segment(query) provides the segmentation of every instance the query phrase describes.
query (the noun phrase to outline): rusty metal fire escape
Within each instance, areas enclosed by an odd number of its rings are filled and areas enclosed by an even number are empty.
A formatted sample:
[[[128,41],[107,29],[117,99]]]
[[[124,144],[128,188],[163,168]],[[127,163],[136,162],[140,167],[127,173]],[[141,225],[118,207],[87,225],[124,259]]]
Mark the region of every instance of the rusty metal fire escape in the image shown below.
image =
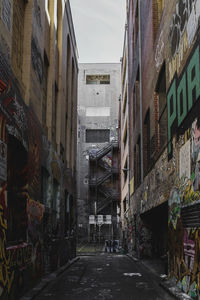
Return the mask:
[[[94,153],[91,153],[89,157],[91,163],[95,163],[96,168],[96,172],[100,167],[104,174],[98,175],[97,176],[98,172],[91,177],[90,177],[89,181],[89,185],[91,189],[95,189],[96,191],[97,203],[97,213],[99,214],[102,210],[108,206],[114,201],[118,201],[119,197],[118,193],[117,188],[111,187],[107,187],[105,184],[110,178],[112,182],[113,180],[113,176],[118,174],[118,168],[111,166],[104,160],[103,160],[111,151],[111,155],[113,155],[113,151],[119,150],[118,149],[118,143],[119,142],[115,141],[107,145],[98,151]],[[100,195],[101,193],[101,201],[98,196],[99,195]]]

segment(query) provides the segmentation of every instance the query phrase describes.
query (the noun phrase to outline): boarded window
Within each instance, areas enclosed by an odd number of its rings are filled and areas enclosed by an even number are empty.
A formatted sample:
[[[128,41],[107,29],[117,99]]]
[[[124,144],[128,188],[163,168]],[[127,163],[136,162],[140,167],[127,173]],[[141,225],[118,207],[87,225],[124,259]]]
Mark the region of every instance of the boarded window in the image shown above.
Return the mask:
[[[100,143],[109,142],[110,140],[110,130],[108,129],[87,129],[86,132],[86,143]]]
[[[86,78],[86,84],[110,84],[110,75],[87,75]]]

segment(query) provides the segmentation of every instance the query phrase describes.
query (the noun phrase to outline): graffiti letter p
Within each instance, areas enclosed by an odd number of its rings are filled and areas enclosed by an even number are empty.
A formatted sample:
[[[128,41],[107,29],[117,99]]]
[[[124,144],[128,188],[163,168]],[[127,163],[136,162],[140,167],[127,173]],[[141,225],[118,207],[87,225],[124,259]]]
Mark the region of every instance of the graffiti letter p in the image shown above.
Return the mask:
[[[172,140],[171,142],[172,136],[172,127],[174,122],[176,118],[176,80],[175,78],[168,93],[167,97],[167,101],[168,119],[168,153],[170,156],[172,149]]]

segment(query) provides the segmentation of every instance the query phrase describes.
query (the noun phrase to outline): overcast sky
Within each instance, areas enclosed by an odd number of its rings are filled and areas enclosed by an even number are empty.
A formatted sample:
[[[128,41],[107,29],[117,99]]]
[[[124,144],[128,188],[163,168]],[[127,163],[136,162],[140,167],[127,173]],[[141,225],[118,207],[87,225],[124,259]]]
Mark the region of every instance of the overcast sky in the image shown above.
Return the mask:
[[[79,56],[79,62],[85,63],[98,62],[96,63],[109,62],[119,62],[122,56],[125,22],[125,14],[126,0],[70,0],[71,7]]]

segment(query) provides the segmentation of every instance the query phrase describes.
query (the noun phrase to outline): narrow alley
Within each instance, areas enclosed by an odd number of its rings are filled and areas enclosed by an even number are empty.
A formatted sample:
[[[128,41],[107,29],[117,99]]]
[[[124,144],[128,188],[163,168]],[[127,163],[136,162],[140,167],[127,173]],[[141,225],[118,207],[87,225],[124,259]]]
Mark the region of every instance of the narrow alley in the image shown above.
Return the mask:
[[[167,300],[175,298],[181,300],[200,300],[200,0],[0,0],[0,300]]]

